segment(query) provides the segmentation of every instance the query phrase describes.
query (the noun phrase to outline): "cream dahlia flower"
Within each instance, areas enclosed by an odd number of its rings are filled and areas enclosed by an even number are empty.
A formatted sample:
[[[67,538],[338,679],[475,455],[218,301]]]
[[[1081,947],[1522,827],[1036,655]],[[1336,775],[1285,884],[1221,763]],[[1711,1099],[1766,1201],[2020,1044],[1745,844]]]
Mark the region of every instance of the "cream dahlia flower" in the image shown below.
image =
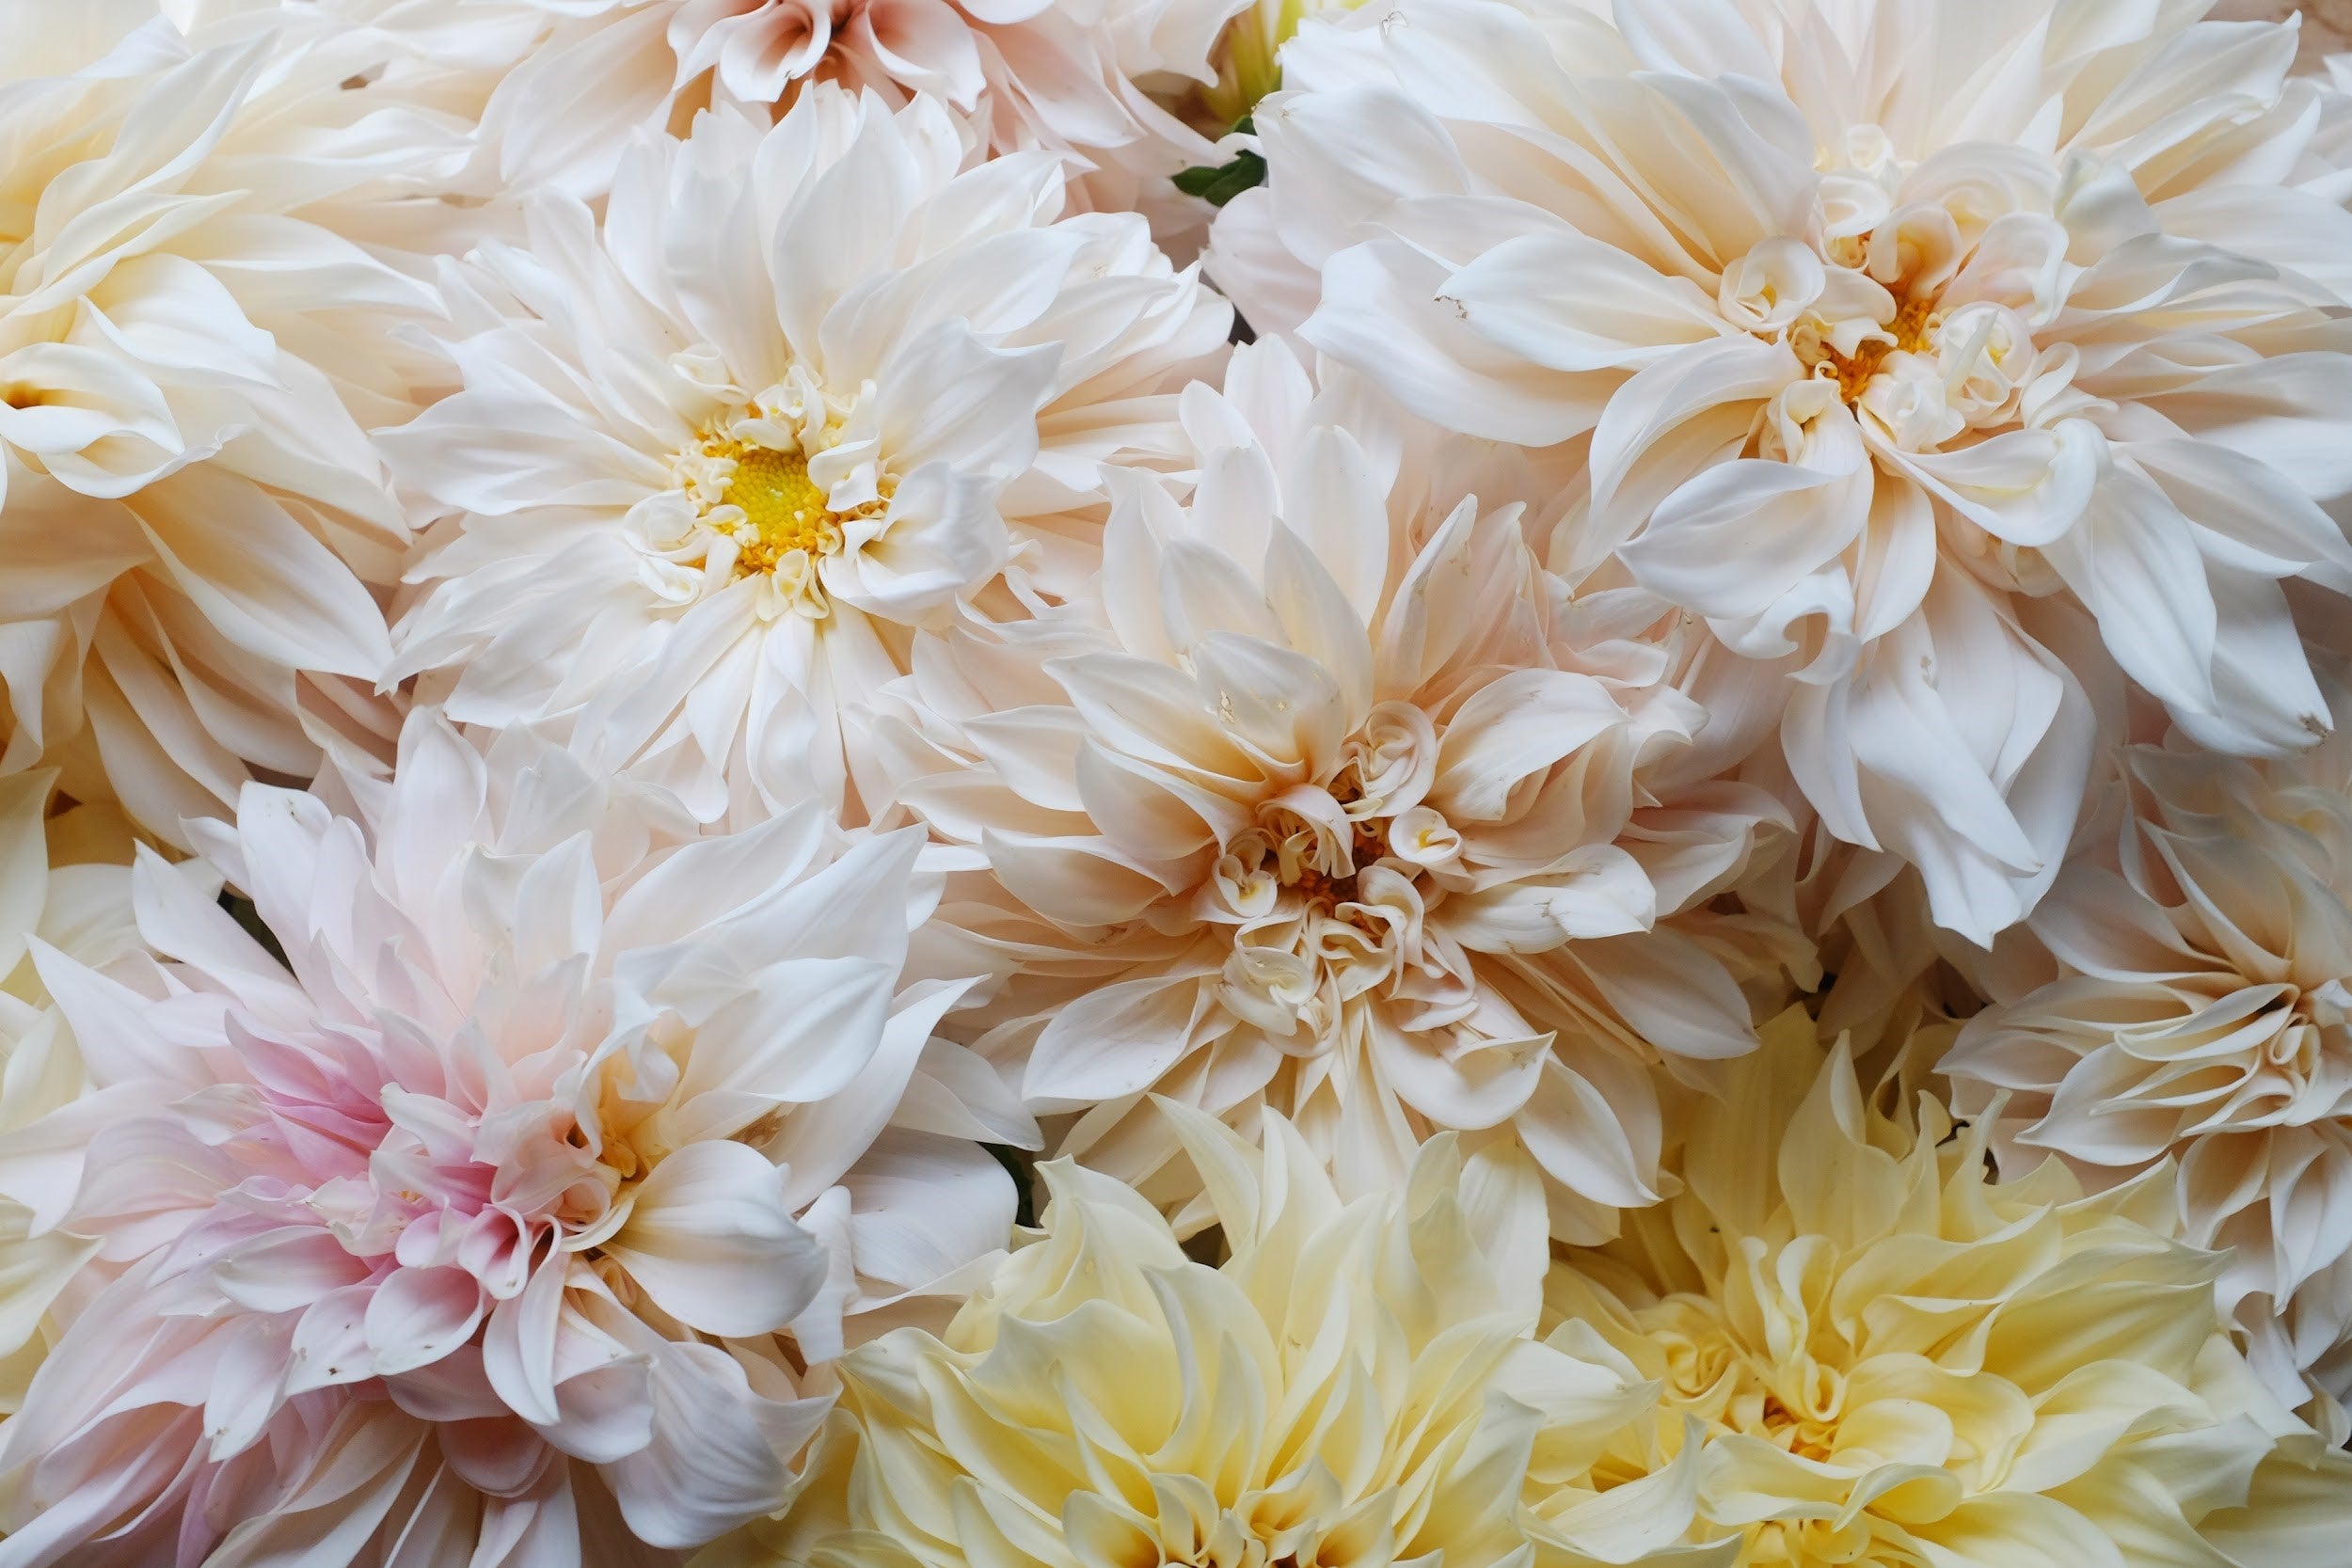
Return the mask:
[[[149,0],[19,1],[0,17],[0,771],[61,766],[65,791],[82,800],[118,800],[151,834],[183,846],[182,818],[226,814],[251,773],[310,778],[326,742],[386,728],[369,695],[391,656],[383,615],[366,585],[396,578],[407,532],[361,428],[411,414],[408,356],[388,342],[394,326],[432,309],[430,291],[347,236],[378,222],[412,245],[430,227],[415,194],[463,162],[464,122],[370,78],[407,78],[390,36],[297,8],[238,11],[184,36]]]
[[[838,1365],[842,1397],[810,1464],[810,1481],[782,1516],[712,1551],[708,1568],[786,1563],[936,1568],[1023,1563],[1072,1568],[1264,1568],[1286,1562],[1327,1568],[1492,1568],[1529,1560],[1520,1497],[1530,1479],[1579,1475],[1619,1426],[1645,1418],[1657,1391],[1580,1326],[1534,1338],[1546,1247],[1541,1185],[1523,1156],[1502,1145],[1470,1153],[1451,1136],[1425,1145],[1399,1190],[1343,1202],[1297,1132],[1269,1115],[1255,1148],[1199,1113],[1171,1113],[1212,1196],[1231,1256],[1218,1267],[1191,1259],[1148,1200],[1104,1175],[1061,1161],[1041,1167],[1052,1197],[1041,1236],[1011,1256],[941,1337],[904,1329],[855,1350]],[[1650,1542],[1674,1543],[1691,1522],[1689,1477],[1670,1471],[1571,1528],[1546,1528],[1564,1563],[1688,1560],[1641,1555]]]
[[[690,139],[640,144],[600,225],[569,198],[548,198],[532,210],[527,248],[486,247],[450,291],[465,388],[381,440],[400,479],[449,511],[409,575],[431,585],[399,626],[399,663],[465,723],[560,722],[580,754],[673,788],[703,820],[756,821],[809,797],[879,809],[856,708],[903,670],[912,631],[986,592],[1005,615],[1084,580],[1100,530],[1098,463],[1119,452],[1173,443],[1169,388],[1222,353],[1229,309],[1159,254],[1133,214],[1057,217],[1064,183],[1050,156],[1010,156],[959,173],[961,153],[943,110],[927,100],[900,111],[822,85],[769,131],[731,112],[702,116]]]
[[[510,188],[551,185],[586,197],[603,191],[633,130],[680,124],[694,108],[722,103],[779,115],[819,80],[877,93],[897,105],[923,97],[951,111],[966,143],[987,154],[1037,150],[1073,153],[1115,175],[1105,191],[1133,193],[1137,176],[1166,176],[1206,154],[1210,144],[1158,104],[1145,88],[1164,81],[1214,81],[1208,55],[1222,24],[1245,0],[496,0],[501,24],[521,9],[538,22],[487,110],[485,150]],[[480,0],[435,0],[459,24]]]
[[[1896,1564],[1935,1568],[2135,1568],[2158,1563],[2298,1568],[2332,1560],[2352,1519],[2352,1464],[2268,1398],[2232,1345],[2210,1291],[2223,1260],[2175,1241],[2167,1180],[2139,1180],[2089,1196],[2055,1161],[2013,1183],[1992,1183],[1985,1123],[1957,1128],[1931,1097],[1901,1118],[1865,1100],[1842,1044],[1825,1060],[1801,1010],[1766,1026],[1764,1050],[1734,1067],[1731,1095],[1699,1107],[1685,1125],[1684,1193],[1629,1222],[1626,1235],[1603,1252],[1572,1254],[1550,1276],[1549,1311],[1592,1330],[1665,1389],[1652,1433],[1629,1433],[1594,1465],[1595,1487],[1567,1487],[1549,1508],[1583,1509],[1696,1447],[1698,1535],[1737,1532],[1741,1564]]]
[[[700,840],[675,801],[607,785],[519,730],[481,754],[429,709],[418,712],[389,787],[329,772],[318,796],[248,785],[234,827],[206,825],[207,860],[174,866],[145,851],[131,876],[140,938],[170,961],[111,976],[41,945],[34,959],[110,1114],[34,1172],[34,1227],[94,1244],[68,1324],[0,1438],[0,1565],[275,1565],[663,1563],[769,1508],[823,1407],[795,1386],[802,1362],[841,1348],[844,1310],[985,1268],[1013,1222],[1013,1187],[987,1152],[957,1137],[989,1105],[955,1110],[956,1049],[928,1040],[956,985],[899,982],[908,929],[929,908],[909,832],[844,843],[814,804],[742,834]],[[283,970],[213,899],[223,874],[247,891],[292,965]]]
[[[123,841],[119,830],[89,835],[87,816],[103,808],[85,806],[51,817],[53,772],[40,770],[0,778],[0,1416],[14,1413],[59,1326],[53,1308],[98,1243],[56,1227],[59,1210],[44,1165],[71,1150],[106,1106],[88,1101],[90,1086],[76,1043],[40,973],[36,955],[54,951],[93,970],[109,970],[140,954],[127,869],[98,858]]]
[[[2054,1152],[2095,1186],[2123,1180],[2170,1159],[2189,1240],[2233,1253],[2218,1291],[2248,1338],[2249,1358],[2282,1396],[2302,1399],[2301,1374],[2333,1402],[2352,1401],[2352,743],[2342,728],[2323,746],[2291,761],[2254,765],[2173,745],[2133,747],[2122,755],[2118,831],[2071,861],[2029,927],[2057,967],[2054,977],[1972,1018],[1945,1063],[1961,1114],[1994,1117],[1992,1148],[2007,1172],[2028,1169]],[[2338,691],[2337,721],[2352,717],[2352,701]]]
[[[1104,539],[1100,604],[1081,613],[927,638],[873,740],[899,775],[897,799],[967,854],[941,921],[1007,977],[986,1006],[958,1019],[1043,1113],[1083,1111],[1061,1149],[1140,1183],[1175,1149],[1149,1090],[1250,1126],[1263,1103],[1292,1118],[1352,1196],[1402,1180],[1416,1143],[1437,1130],[1510,1128],[1551,1178],[1562,1235],[1607,1235],[1615,1206],[1651,1202],[1661,1132],[1650,1070],[1662,1060],[1682,1069],[1752,1048],[1751,1009],[1701,907],[1747,866],[1759,827],[1787,819],[1764,792],[1715,779],[1756,728],[1730,705],[1711,714],[1674,611],[1637,589],[1574,599],[1542,563],[1548,527],[1514,498],[1552,493],[1548,479],[1465,442],[1432,448],[1421,427],[1345,372],[1322,392],[1279,343],[1241,350],[1221,391],[1201,383],[1184,392],[1185,482],[1121,473]]]
[[[2287,25],[2196,22],[2201,5],[2129,8],[2029,0],[1773,5],[1625,0],[1611,22],[1570,0],[1400,0],[1342,24],[1310,24],[1283,55],[1286,90],[1256,116],[1272,182],[1226,209],[1214,270],[1262,330],[1289,325],[1449,428],[1534,446],[1578,442],[1592,477],[1581,561],[1615,551],[1640,583],[1704,619],[1727,647],[1794,675],[1782,744],[1814,807],[1839,836],[1917,863],[1941,922],[1981,942],[2027,911],[2057,871],[2092,756],[2089,689],[2111,658],[2204,745],[2255,754],[2308,746],[2328,723],[2280,585],[2292,578],[2351,593],[2352,367],[2342,319],[2352,293],[2343,175],[2309,150],[2327,87],[2288,76],[2296,34]]]

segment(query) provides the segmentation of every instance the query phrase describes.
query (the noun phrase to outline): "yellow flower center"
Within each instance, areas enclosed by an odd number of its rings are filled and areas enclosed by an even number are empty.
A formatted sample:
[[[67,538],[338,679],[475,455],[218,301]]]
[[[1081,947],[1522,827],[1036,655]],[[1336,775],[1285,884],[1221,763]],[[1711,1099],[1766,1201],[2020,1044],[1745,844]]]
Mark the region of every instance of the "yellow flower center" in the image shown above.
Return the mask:
[[[1914,297],[1903,300],[1887,330],[1892,339],[1874,337],[1862,341],[1851,357],[1839,354],[1826,342],[1819,346],[1821,358],[1816,365],[1816,373],[1836,380],[1842,400],[1851,404],[1857,402],[1888,356],[1896,352],[1921,353],[1931,346],[1933,329],[1939,323],[1932,298]]]
[[[805,455],[761,447],[730,444],[713,454],[732,457],[736,467],[723,492],[722,502],[740,508],[745,517],[744,531],[739,535],[738,574],[772,571],[789,555],[799,550],[813,559],[838,552],[842,545],[841,517],[828,508],[826,494],[810,478]]]

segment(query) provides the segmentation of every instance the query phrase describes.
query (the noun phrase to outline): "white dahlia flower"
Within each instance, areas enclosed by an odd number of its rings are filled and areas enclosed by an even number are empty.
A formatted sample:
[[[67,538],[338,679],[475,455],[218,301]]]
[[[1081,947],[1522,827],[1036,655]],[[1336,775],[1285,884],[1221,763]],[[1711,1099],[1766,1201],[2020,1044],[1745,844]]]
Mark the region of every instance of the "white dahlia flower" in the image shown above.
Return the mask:
[[[2352,1402],[2352,742],[2344,730],[2352,704],[2339,689],[2336,736],[2296,759],[2256,765],[2173,745],[2132,747],[2122,755],[2116,831],[2072,860],[2028,927],[2055,965],[2055,975],[1970,1019],[1945,1063],[1961,1114],[1993,1117],[1993,1148],[2007,1173],[2022,1174],[2054,1153],[2088,1181],[2109,1185],[2172,1160],[2189,1239],[2233,1254],[2218,1291],[2248,1338],[2249,1357],[2280,1394],[2301,1401],[2304,1376],[2331,1402]]]
[[[1104,193],[1134,194],[1138,177],[1165,176],[1206,155],[1210,143],[1156,103],[1146,87],[1167,82],[1213,82],[1209,53],[1224,22],[1245,0],[495,0],[501,26],[520,10],[538,22],[486,111],[485,153],[510,189],[551,185],[586,197],[603,191],[633,130],[682,125],[693,109],[718,103],[780,115],[817,81],[876,92],[897,106],[922,97],[950,110],[966,144],[988,154],[1034,150],[1073,153],[1110,175]],[[431,0],[460,24],[483,0]]]
[[[2292,26],[2197,22],[2200,5],[2130,8],[2039,1],[1740,5],[1725,0],[1624,0],[1610,20],[1568,0],[1401,0],[1337,24],[1310,24],[1282,55],[1287,89],[1256,116],[1271,183],[1226,209],[1214,267],[1261,329],[1290,325],[1448,428],[1534,446],[1577,442],[1592,476],[1582,562],[1615,551],[1639,582],[1704,619],[1726,646],[1794,675],[1782,742],[1811,802],[1838,835],[1918,863],[1941,922],[1981,942],[2029,910],[2057,870],[2092,756],[2088,700],[2110,657],[2202,744],[2254,754],[2309,746],[2328,724],[2280,584],[2293,578],[2352,593],[2352,227],[2341,171],[2311,150],[2329,87],[2290,77]]]
[[[1692,1524],[1692,1465],[1677,1465],[1585,1513],[1529,1528],[1521,1492],[1581,1478],[1618,1428],[1647,1419],[1657,1388],[1581,1324],[1536,1338],[1546,1246],[1542,1187],[1523,1155],[1501,1148],[1467,1155],[1452,1136],[1425,1145],[1400,1188],[1343,1202],[1295,1130],[1269,1115],[1255,1148],[1199,1113],[1169,1111],[1212,1197],[1229,1256],[1219,1265],[1192,1259],[1148,1200],[1104,1175],[1061,1161],[1042,1168],[1051,1197],[1042,1235],[1007,1259],[942,1336],[904,1329],[857,1349],[839,1364],[842,1398],[810,1463],[810,1482],[783,1515],[713,1549],[707,1568],[818,1562],[844,1568],[975,1568],[1020,1563],[1075,1568],[1270,1568],[1279,1563],[1330,1568],[1503,1568],[1534,1560],[1569,1565],[1702,1562],[1671,1549]]]
[[[1200,383],[1183,394],[1184,427],[1194,450],[1184,483],[1123,473],[1104,539],[1099,606],[1071,614],[927,639],[872,740],[898,775],[898,799],[966,855],[941,921],[1006,978],[994,998],[957,1022],[1021,1080],[1040,1113],[1084,1111],[1061,1149],[1141,1183],[1175,1147],[1146,1090],[1251,1126],[1263,1103],[1291,1118],[1352,1195],[1400,1181],[1417,1143],[1436,1131],[1502,1129],[1524,1142],[1552,1180],[1563,1235],[1608,1234],[1614,1206],[1650,1202],[1661,1134],[1650,1069],[1662,1061],[1681,1070],[1751,1048],[1750,1007],[1703,906],[1744,871],[1759,827],[1787,818],[1765,792],[1716,778],[1758,730],[1729,688],[1717,712],[1692,696],[1708,678],[1672,610],[1637,589],[1574,596],[1543,564],[1549,527],[1516,498],[1555,493],[1550,481],[1470,442],[1426,450],[1422,428],[1346,372],[1319,394],[1295,357],[1275,342],[1239,352],[1222,391]]]
[[[902,671],[914,629],[984,594],[1009,616],[1085,581],[1096,552],[1101,460],[1174,445],[1171,388],[1223,352],[1229,309],[1160,255],[1134,214],[1063,217],[1060,166],[1045,154],[1006,156],[968,170],[944,111],[927,100],[899,110],[821,85],[770,130],[730,112],[703,115],[687,141],[645,140],[632,155],[601,224],[567,197],[532,206],[528,247],[487,246],[448,288],[465,388],[381,441],[399,478],[445,509],[410,577],[430,585],[400,624],[398,665],[465,723],[560,722],[580,754],[669,786],[704,820],[755,821],[808,797],[880,811],[856,708]]]
[[[1843,1045],[1824,1055],[1802,1009],[1765,1026],[1763,1050],[1733,1067],[1730,1095],[1698,1106],[1683,1125],[1682,1194],[1629,1220],[1626,1235],[1602,1252],[1569,1252],[1546,1290],[1551,1315],[1592,1331],[1663,1390],[1652,1429],[1620,1433],[1582,1485],[1534,1510],[1587,1511],[1670,1463],[1695,1461],[1698,1539],[1731,1532],[1740,1566],[1861,1564],[1929,1568],[2306,1568],[2336,1559],[2352,1519],[2352,1464],[2267,1396],[2232,1345],[2210,1289],[2224,1260],[2178,1242],[2166,1180],[2145,1180],[2090,1196],[2055,1162],[2020,1180],[1995,1184],[1988,1172],[1986,1124],[1958,1127],[1931,1097],[1910,1112],[1864,1096]]]
[[[802,1363],[841,1349],[843,1310],[984,1269],[1013,1222],[1014,1189],[989,1153],[957,1136],[991,1105],[957,1107],[955,1048],[929,1040],[957,985],[899,980],[909,929],[930,908],[908,832],[846,843],[814,804],[739,835],[702,839],[673,800],[604,784],[519,730],[481,754],[429,709],[417,712],[389,786],[328,772],[317,796],[248,785],[234,826],[205,825],[206,860],[172,866],[144,849],[132,876],[139,939],[169,960],[109,975],[46,945],[33,958],[110,1114],[31,1173],[33,1227],[92,1246],[67,1325],[0,1438],[0,1565],[232,1564],[661,1564],[771,1507],[823,1405],[796,1387]],[[282,968],[214,901],[222,875],[247,891],[292,968]]]
[[[59,765],[66,792],[82,800],[118,800],[151,834],[182,845],[181,819],[226,813],[251,773],[308,779],[331,737],[384,729],[369,695],[391,657],[383,615],[368,586],[396,579],[407,533],[361,427],[409,417],[412,358],[389,342],[394,325],[432,309],[430,291],[350,237],[374,226],[410,245],[436,222],[417,193],[463,163],[464,120],[379,84],[410,79],[390,36],[300,8],[237,12],[184,37],[148,0],[20,1],[0,12],[0,772]]]

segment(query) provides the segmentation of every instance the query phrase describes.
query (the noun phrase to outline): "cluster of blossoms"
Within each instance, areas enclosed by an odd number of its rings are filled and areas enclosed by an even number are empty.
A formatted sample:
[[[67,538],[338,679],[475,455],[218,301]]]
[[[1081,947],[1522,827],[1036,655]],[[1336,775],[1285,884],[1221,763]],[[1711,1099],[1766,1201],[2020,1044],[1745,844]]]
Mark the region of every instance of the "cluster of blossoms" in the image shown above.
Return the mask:
[[[2352,1531],[2352,60],[2298,74],[2296,28],[2105,0],[0,0],[0,1568],[2316,1568]]]

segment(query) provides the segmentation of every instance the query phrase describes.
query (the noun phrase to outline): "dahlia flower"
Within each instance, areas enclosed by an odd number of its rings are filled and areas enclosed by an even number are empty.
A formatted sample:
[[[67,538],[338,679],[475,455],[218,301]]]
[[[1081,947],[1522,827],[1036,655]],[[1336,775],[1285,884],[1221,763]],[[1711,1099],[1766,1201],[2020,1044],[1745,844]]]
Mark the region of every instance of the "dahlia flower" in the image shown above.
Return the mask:
[[[770,130],[731,112],[703,115],[686,141],[646,140],[632,152],[601,225],[568,197],[532,206],[528,247],[487,246],[449,288],[465,388],[381,441],[399,478],[445,510],[410,576],[430,585],[400,623],[398,663],[464,723],[560,722],[581,755],[672,788],[702,820],[755,821],[810,797],[870,812],[871,771],[854,710],[902,670],[912,631],[987,591],[1005,615],[1084,578],[1103,458],[1170,444],[1165,387],[1222,353],[1229,309],[1160,256],[1133,214],[1062,218],[1062,173],[1048,155],[1009,155],[967,171],[946,113],[927,99],[899,110],[821,85]]]
[[[84,806],[50,818],[54,772],[40,770],[0,778],[0,1416],[14,1412],[58,1327],[52,1307],[96,1246],[95,1240],[56,1229],[62,1187],[47,1165],[61,1154],[71,1163],[74,1139],[66,1124],[103,1109],[85,1102],[90,1086],[73,1038],[40,977],[36,953],[59,952],[92,969],[109,969],[139,953],[128,871],[95,858],[120,841],[119,832],[79,833],[97,807]]]
[[[1107,189],[1133,196],[1136,176],[1168,175],[1205,153],[1210,144],[1158,104],[1144,88],[1162,80],[1214,81],[1208,52],[1240,0],[498,0],[501,13],[534,12],[539,24],[486,111],[485,138],[503,182],[514,187],[551,185],[588,197],[604,190],[632,130],[678,124],[693,107],[724,103],[779,115],[818,80],[878,93],[896,106],[922,97],[951,110],[966,142],[990,154],[1034,150],[1080,153],[1089,164],[1126,175]],[[469,8],[458,0],[451,18],[462,21]]]
[[[2327,87],[2289,76],[2292,26],[2196,22],[2201,8],[1976,3],[1746,6],[1626,0],[1609,20],[1567,0],[1400,0],[1374,13],[1305,27],[1282,56],[1287,87],[1256,114],[1271,183],[1225,209],[1213,269],[1261,329],[1290,325],[1446,427],[1535,447],[1574,442],[1591,467],[1581,562],[1615,552],[1640,583],[1703,619],[1727,647],[1793,676],[1782,743],[1810,801],[1838,836],[1915,863],[1940,922],[1981,943],[2026,912],[2056,874],[2092,757],[2090,696],[2111,659],[2203,744],[2249,754],[2295,751],[2325,731],[2328,718],[2297,643],[2281,580],[2351,593],[2352,361],[2343,333],[2352,241],[2339,171],[2310,150]]]
[[[2171,745],[2134,747],[2122,753],[2118,831],[2072,860],[2028,927],[2056,974],[1972,1018],[1944,1062],[1961,1115],[1991,1117],[1993,1149],[2007,1173],[2022,1173],[2055,1153],[2090,1185],[2108,1185],[2172,1161],[2188,1239],[2233,1255],[2218,1282],[2221,1302],[2247,1336],[2250,1359],[2281,1396],[2301,1401],[2304,1375],[2330,1403],[2352,1400],[2352,742],[2341,728],[2325,745],[2291,760],[2257,765]],[[2352,716],[2352,699],[2338,689],[2337,721]]]
[[[367,585],[395,578],[407,532],[361,428],[412,412],[404,356],[385,346],[393,325],[432,309],[429,291],[340,231],[411,210],[412,181],[429,182],[463,161],[463,122],[361,78],[392,66],[389,36],[311,17],[310,8],[245,12],[184,37],[147,0],[9,7],[0,82],[0,771],[57,765],[72,797],[119,802],[152,835],[183,846],[182,818],[226,813],[252,770],[307,779],[337,734],[364,738],[386,726],[368,696],[391,657],[384,618]]]
[[[896,798],[966,855],[941,921],[1006,978],[985,1006],[958,1019],[1043,1113],[1084,1111],[1060,1148],[1140,1183],[1175,1149],[1147,1090],[1249,1125],[1263,1103],[1292,1118],[1352,1196],[1401,1180],[1417,1142],[1438,1129],[1511,1128],[1551,1178],[1562,1235],[1607,1235],[1614,1207],[1649,1202],[1661,1134],[1650,1070],[1661,1060],[1683,1069],[1752,1048],[1751,1009],[1699,907],[1745,867],[1759,828],[1787,819],[1764,792],[1717,779],[1751,725],[1731,706],[1710,715],[1673,610],[1639,590],[1573,598],[1542,563],[1549,528],[1516,498],[1550,493],[1549,480],[1455,442],[1431,450],[1419,426],[1345,372],[1320,392],[1286,348],[1272,342],[1238,352],[1222,391],[1199,383],[1183,394],[1187,483],[1122,473],[1104,539],[1099,604],[1081,613],[928,637],[872,736],[897,775]]]
[[[1663,1390],[1653,1430],[1622,1433],[1592,1476],[1534,1511],[1583,1509],[1696,1447],[1698,1536],[1737,1532],[1740,1564],[1904,1563],[1953,1568],[2176,1563],[2294,1568],[2330,1560],[2352,1518],[2352,1464],[2270,1400],[2232,1346],[2210,1290],[2223,1260],[2175,1241],[2167,1180],[2143,1180],[2088,1196],[2056,1162],[2004,1185],[1988,1179],[1986,1125],[1957,1127],[1931,1097],[1902,1118],[1864,1099],[1842,1043],[1824,1059],[1808,1021],[1795,1009],[1766,1027],[1763,1051],[1735,1066],[1732,1095],[1696,1107],[1684,1126],[1683,1194],[1629,1220],[1624,1239],[1555,1266],[1547,1291],[1550,1311],[1593,1330]]]
[[[94,1247],[68,1323],[0,1440],[0,1565],[231,1563],[663,1563],[770,1507],[824,1405],[797,1388],[800,1363],[840,1348],[843,1309],[984,1268],[1013,1221],[1012,1185],[987,1152],[931,1129],[990,1109],[955,1107],[956,1049],[926,1043],[956,985],[898,982],[909,927],[928,908],[908,832],[845,843],[813,804],[739,835],[699,839],[673,800],[607,785],[520,730],[480,753],[429,709],[408,721],[389,786],[330,770],[315,795],[248,785],[234,826],[204,825],[207,859],[175,866],[144,850],[131,876],[140,939],[169,960],[111,976],[44,946],[34,959],[110,1109],[35,1221]],[[292,967],[284,970],[213,900],[222,876],[247,890]]]
[[[1619,1426],[1645,1416],[1656,1391],[1585,1332],[1534,1338],[1546,1250],[1541,1188],[1522,1154],[1443,1137],[1424,1147],[1399,1190],[1343,1202],[1297,1132],[1269,1115],[1255,1148],[1199,1113],[1169,1111],[1213,1196],[1230,1255],[1220,1266],[1192,1260],[1149,1201],[1108,1177],[1061,1160],[1041,1168],[1051,1197],[1042,1236],[1007,1259],[941,1337],[903,1329],[857,1349],[837,1365],[842,1395],[789,1511],[712,1551],[708,1568],[805,1562],[924,1568],[1024,1562],[1106,1567],[1179,1563],[1241,1568],[1281,1562],[1359,1568],[1415,1562],[1470,1568],[1526,1561],[1519,1497],[1529,1476],[1576,1472]],[[1688,1477],[1670,1472],[1556,1540],[1613,1563],[1639,1560],[1649,1541],[1674,1542],[1690,1523]]]

